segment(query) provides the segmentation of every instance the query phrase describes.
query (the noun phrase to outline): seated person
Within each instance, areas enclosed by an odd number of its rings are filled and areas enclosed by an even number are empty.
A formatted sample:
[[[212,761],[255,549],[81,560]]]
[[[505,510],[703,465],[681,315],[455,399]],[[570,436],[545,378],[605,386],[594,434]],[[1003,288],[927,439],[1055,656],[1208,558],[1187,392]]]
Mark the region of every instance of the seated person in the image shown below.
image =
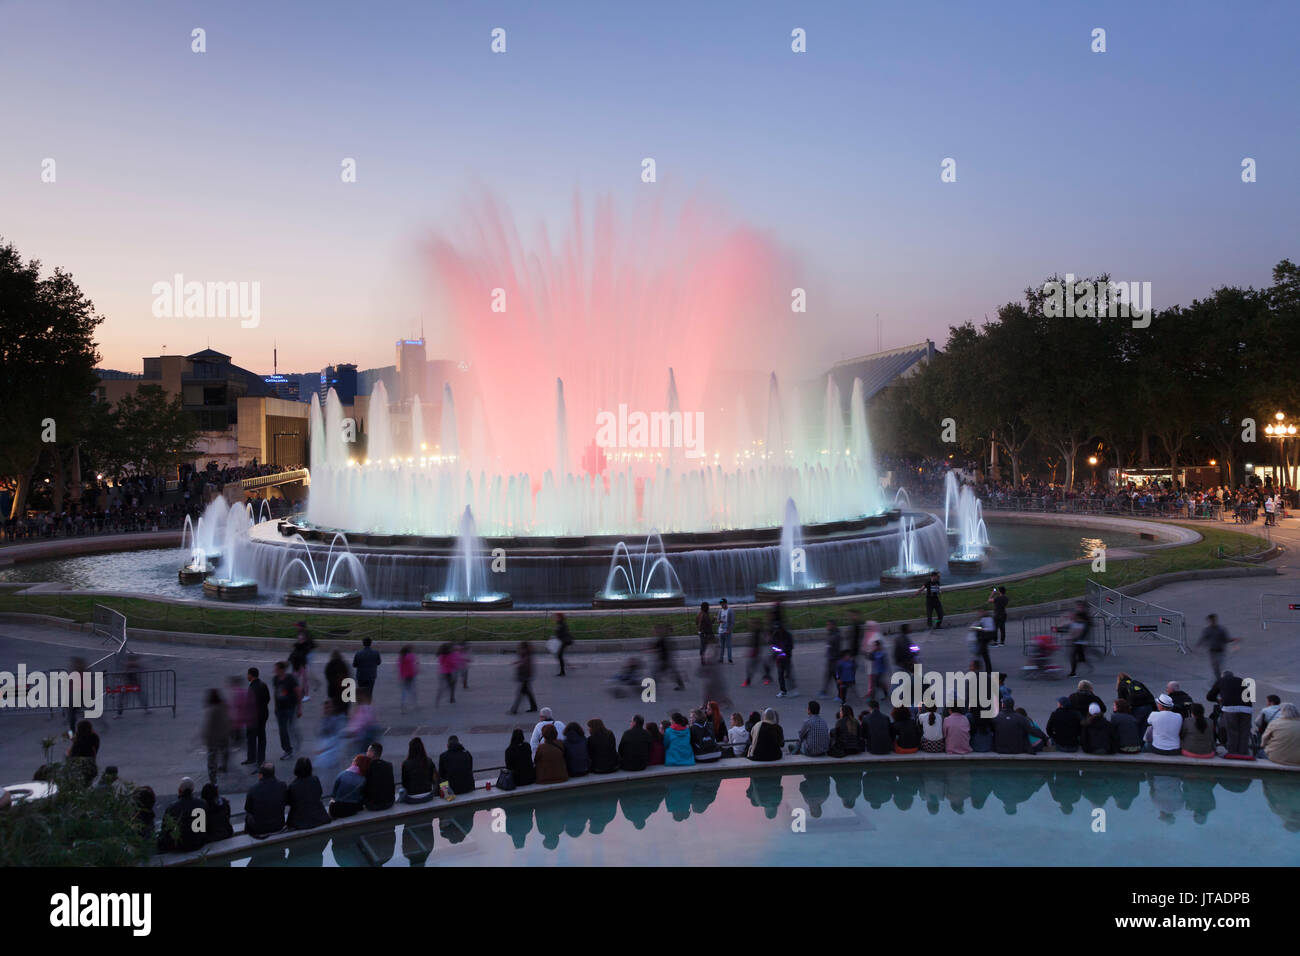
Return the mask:
[[[1142,750],[1142,734],[1137,719],[1132,715],[1130,701],[1120,697],[1113,702],[1113,712],[1110,719],[1111,741],[1111,753],[1137,754]]]
[[[458,795],[475,791],[472,756],[464,747],[456,735],[448,737],[448,748],[440,755],[438,763],[438,774],[442,781],[448,782],[452,791]]]
[[[894,742],[894,752],[898,754],[910,754],[919,752],[922,735],[920,725],[907,707],[896,707],[892,713],[891,726],[891,732]]]
[[[183,776],[178,787],[178,798],[164,813],[157,844],[158,852],[187,852],[199,849],[206,841],[206,809],[201,801],[195,797],[193,779]],[[196,829],[196,824],[202,821],[201,828]]]
[[[207,812],[207,826],[208,830],[206,843],[213,843],[231,838],[234,834],[231,819],[231,807],[229,801],[220,795],[216,784],[208,783],[203,786],[200,795]]]
[[[1192,702],[1188,715],[1182,718],[1180,732],[1181,754],[1188,757],[1213,758],[1217,753],[1213,724],[1206,718],[1204,705],[1198,702]]]
[[[691,712],[691,723],[689,727],[691,747],[696,763],[710,762],[720,759],[722,755],[721,748],[716,739],[713,728],[706,718],[704,712],[694,708]]]
[[[751,732],[751,742],[748,754],[748,759],[765,762],[781,760],[784,752],[784,733],[777,720],[777,713],[772,709],[767,707],[760,722],[754,726]]]
[[[527,786],[536,783],[536,776],[531,749],[522,729],[515,728],[504,756],[505,767],[513,775],[516,786]]]
[[[363,804],[368,811],[377,811],[387,809],[393,806],[396,800],[394,773],[392,763],[382,759],[383,747],[380,742],[370,744],[366,755],[371,758],[363,793]]]
[[[731,725],[728,730],[728,755],[740,757],[746,755],[750,742],[750,732],[745,726],[744,716],[738,712],[731,714]]]
[[[563,744],[559,741],[557,732],[553,724],[548,724],[542,728],[542,738],[534,759],[535,776],[537,784],[548,784],[566,782],[569,778]]]
[[[332,820],[354,815],[363,809],[365,775],[369,767],[369,758],[363,754],[357,754],[351,764],[338,774],[334,782],[328,812]]]
[[[438,790],[441,782],[436,769],[428,756],[421,737],[413,737],[408,744],[408,757],[403,761],[401,770],[402,780],[401,802],[416,804],[430,802]],[[523,731],[516,731],[521,737]]]
[[[305,829],[329,823],[330,815],[322,805],[323,789],[318,777],[314,774],[311,760],[302,756],[296,762],[294,772],[295,779],[288,787],[288,815],[287,826],[291,829]]]
[[[246,793],[245,806],[245,833],[255,837],[268,835],[284,828],[288,794],[288,786],[275,778],[275,766],[265,762],[259,769],[259,781]]]
[[[1101,704],[1094,702],[1087,704],[1088,716],[1083,723],[1081,735],[1082,750],[1087,754],[1104,755],[1111,753],[1111,739],[1110,724],[1105,718]]]
[[[835,726],[831,728],[828,754],[833,757],[841,757],[863,752],[864,748],[861,736],[860,724],[855,717],[852,706],[845,703],[839,709]]]
[[[1144,739],[1149,745],[1152,752],[1167,755],[1181,755],[1181,732],[1183,720],[1176,711],[1172,698],[1167,694],[1161,694],[1157,699],[1157,710],[1149,716]]]

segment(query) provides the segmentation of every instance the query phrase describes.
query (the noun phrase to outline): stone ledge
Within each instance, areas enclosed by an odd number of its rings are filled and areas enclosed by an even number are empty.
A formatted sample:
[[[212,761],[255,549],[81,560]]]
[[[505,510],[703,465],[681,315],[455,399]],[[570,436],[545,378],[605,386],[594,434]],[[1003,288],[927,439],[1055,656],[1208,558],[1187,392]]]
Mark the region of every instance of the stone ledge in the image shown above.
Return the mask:
[[[986,764],[1023,763],[1104,767],[1123,766],[1200,768],[1211,766],[1218,772],[1300,774],[1300,767],[1277,765],[1264,760],[1246,761],[1218,757],[1207,759],[1140,754],[1119,758],[1050,751],[1037,754],[999,755],[994,753],[882,755],[860,754],[842,758],[814,757],[786,754],[780,761],[760,762],[732,758],[705,765],[681,767],[655,766],[639,772],[617,771],[611,774],[586,776],[558,784],[528,786],[509,791],[479,789],[450,801],[435,800],[424,804],[396,804],[388,810],[362,813],[328,824],[303,830],[281,831],[261,839],[240,834],[200,851],[182,854],[154,855],[151,865],[180,866],[227,859],[264,846],[281,845],[315,835],[331,835],[426,815],[434,816],[467,808],[478,810],[533,796],[574,791],[673,777],[707,774],[750,774],[766,771],[853,766],[866,769],[875,764],[900,765],[974,763]]]

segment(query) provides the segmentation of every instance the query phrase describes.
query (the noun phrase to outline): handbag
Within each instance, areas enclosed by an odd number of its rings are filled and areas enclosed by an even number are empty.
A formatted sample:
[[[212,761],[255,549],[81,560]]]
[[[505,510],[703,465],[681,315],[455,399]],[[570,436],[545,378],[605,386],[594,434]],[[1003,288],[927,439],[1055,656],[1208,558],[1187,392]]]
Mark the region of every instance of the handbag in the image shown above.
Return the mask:
[[[499,772],[495,785],[496,788],[503,791],[513,791],[516,787],[515,779],[513,773],[508,769],[504,769]]]
[[[553,655],[557,655],[563,646],[563,645],[559,638],[553,636],[547,640],[546,646],[548,651]]]

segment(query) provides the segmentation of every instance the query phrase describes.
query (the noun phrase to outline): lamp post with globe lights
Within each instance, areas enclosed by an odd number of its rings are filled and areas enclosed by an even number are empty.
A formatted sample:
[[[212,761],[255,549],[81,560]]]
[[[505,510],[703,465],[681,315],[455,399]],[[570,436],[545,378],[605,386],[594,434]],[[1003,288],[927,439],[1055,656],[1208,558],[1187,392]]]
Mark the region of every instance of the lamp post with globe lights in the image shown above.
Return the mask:
[[[1278,439],[1279,451],[1278,457],[1279,463],[1278,473],[1279,477],[1278,486],[1291,486],[1291,466],[1288,459],[1286,440],[1297,438],[1297,425],[1293,422],[1288,422],[1285,413],[1279,411],[1274,414],[1274,422],[1267,425],[1264,430],[1267,437]]]

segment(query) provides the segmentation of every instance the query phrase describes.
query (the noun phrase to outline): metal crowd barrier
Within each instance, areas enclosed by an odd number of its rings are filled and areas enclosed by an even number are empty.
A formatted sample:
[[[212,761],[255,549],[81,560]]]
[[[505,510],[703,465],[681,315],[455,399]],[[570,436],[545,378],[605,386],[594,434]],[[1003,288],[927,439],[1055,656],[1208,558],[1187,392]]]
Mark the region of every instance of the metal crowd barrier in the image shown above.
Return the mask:
[[[170,709],[174,719],[176,715],[176,676],[174,670],[148,670],[150,671],[110,672],[105,673],[105,692],[107,699],[104,707],[105,713],[112,712],[117,715],[130,710]]]

